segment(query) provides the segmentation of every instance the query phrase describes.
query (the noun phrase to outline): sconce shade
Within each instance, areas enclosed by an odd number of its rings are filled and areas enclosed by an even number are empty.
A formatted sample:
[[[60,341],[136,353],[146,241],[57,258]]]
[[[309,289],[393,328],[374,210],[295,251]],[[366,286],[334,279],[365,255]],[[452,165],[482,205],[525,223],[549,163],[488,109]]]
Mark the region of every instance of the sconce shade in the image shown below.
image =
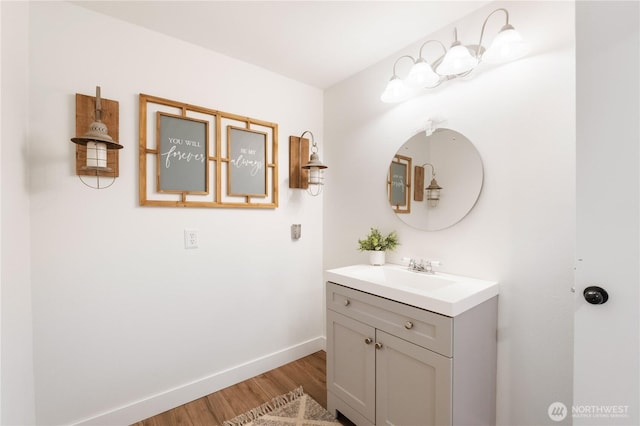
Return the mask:
[[[325,169],[329,167],[325,165],[320,161],[318,154],[315,152],[311,154],[309,162],[302,166],[303,169],[311,170],[316,169]]]
[[[406,85],[413,88],[435,87],[440,81],[440,76],[434,72],[430,64],[427,63],[424,59],[420,58],[413,66],[410,70],[405,80]]]
[[[403,81],[394,75],[389,81],[385,89],[380,98],[382,102],[388,103],[392,103],[399,102],[408,98],[411,93],[410,91]]]
[[[426,189],[427,195],[427,199],[431,207],[437,207],[440,197],[440,190],[442,189],[434,178],[431,180],[430,184]]]
[[[510,24],[506,24],[498,33],[490,46],[482,56],[484,62],[496,64],[511,61],[519,58],[527,54],[529,49],[519,33]]]
[[[77,137],[71,138],[71,141],[80,145],[86,145],[91,142],[104,143],[108,149],[120,149],[124,147],[110,137],[108,133],[107,126],[100,121],[95,121],[89,126],[89,130],[81,137]]]
[[[478,59],[471,55],[470,50],[458,42],[454,42],[450,49],[448,50],[441,63],[437,66],[436,71],[439,74],[445,76],[462,74],[471,70],[478,65]]]

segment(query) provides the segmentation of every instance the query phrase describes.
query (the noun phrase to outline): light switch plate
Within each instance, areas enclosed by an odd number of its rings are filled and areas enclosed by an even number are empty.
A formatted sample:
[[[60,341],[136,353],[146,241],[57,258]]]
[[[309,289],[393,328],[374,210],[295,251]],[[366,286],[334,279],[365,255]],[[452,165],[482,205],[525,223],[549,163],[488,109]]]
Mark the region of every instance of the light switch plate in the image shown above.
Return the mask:
[[[300,239],[301,237],[301,224],[292,224],[291,227],[291,238],[294,240]]]

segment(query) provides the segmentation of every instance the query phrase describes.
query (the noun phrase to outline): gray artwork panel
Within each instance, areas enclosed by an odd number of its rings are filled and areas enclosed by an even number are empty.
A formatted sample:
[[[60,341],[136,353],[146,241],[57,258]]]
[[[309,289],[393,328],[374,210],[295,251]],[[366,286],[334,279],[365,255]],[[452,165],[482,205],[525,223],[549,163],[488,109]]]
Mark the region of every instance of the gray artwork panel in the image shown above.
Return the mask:
[[[235,128],[229,128],[230,143],[229,180],[229,195],[267,196],[266,175],[266,134],[253,132]]]
[[[207,160],[207,123],[160,114],[159,118],[160,122],[159,190],[167,192],[182,192],[207,193],[207,178],[206,174]]]
[[[406,205],[406,187],[407,165],[400,163],[392,162],[390,168],[390,204],[395,205],[402,206]]]

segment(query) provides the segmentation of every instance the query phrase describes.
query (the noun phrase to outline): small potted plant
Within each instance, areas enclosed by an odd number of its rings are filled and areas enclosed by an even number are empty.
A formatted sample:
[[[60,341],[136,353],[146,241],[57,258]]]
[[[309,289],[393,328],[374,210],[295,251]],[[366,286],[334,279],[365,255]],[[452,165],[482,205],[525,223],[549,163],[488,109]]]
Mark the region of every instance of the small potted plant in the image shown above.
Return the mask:
[[[381,233],[377,228],[371,227],[369,233],[366,238],[358,240],[359,248],[360,251],[365,251],[369,252],[369,263],[372,265],[385,265],[385,255],[386,251],[391,251],[395,249],[399,243],[397,235],[395,231],[393,231],[386,236]]]

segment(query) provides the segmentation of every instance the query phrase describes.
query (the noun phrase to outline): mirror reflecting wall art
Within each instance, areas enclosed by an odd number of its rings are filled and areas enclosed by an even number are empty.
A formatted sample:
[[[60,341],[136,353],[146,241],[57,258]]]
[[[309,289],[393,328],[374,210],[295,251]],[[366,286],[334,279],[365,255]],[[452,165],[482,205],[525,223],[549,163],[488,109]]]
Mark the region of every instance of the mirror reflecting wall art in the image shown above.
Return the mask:
[[[387,190],[391,207],[401,220],[414,228],[430,231],[445,229],[459,222],[470,212],[477,202],[483,183],[483,167],[480,154],[470,140],[463,135],[451,129],[438,128],[428,137],[425,132],[417,133],[404,143],[393,158],[390,167],[390,177],[398,167],[399,159],[403,159],[403,164],[407,165],[406,173],[403,177],[405,185],[395,184],[393,178],[387,181]],[[413,204],[410,209],[402,209],[397,203],[400,198],[399,190],[401,186],[407,195],[407,205]],[[412,182],[414,191],[410,191]]]
[[[396,155],[391,162],[387,178],[387,191],[389,201],[394,211],[398,214],[407,214],[411,212],[411,200],[410,196],[411,180],[411,168],[412,162],[411,157],[400,155]]]

